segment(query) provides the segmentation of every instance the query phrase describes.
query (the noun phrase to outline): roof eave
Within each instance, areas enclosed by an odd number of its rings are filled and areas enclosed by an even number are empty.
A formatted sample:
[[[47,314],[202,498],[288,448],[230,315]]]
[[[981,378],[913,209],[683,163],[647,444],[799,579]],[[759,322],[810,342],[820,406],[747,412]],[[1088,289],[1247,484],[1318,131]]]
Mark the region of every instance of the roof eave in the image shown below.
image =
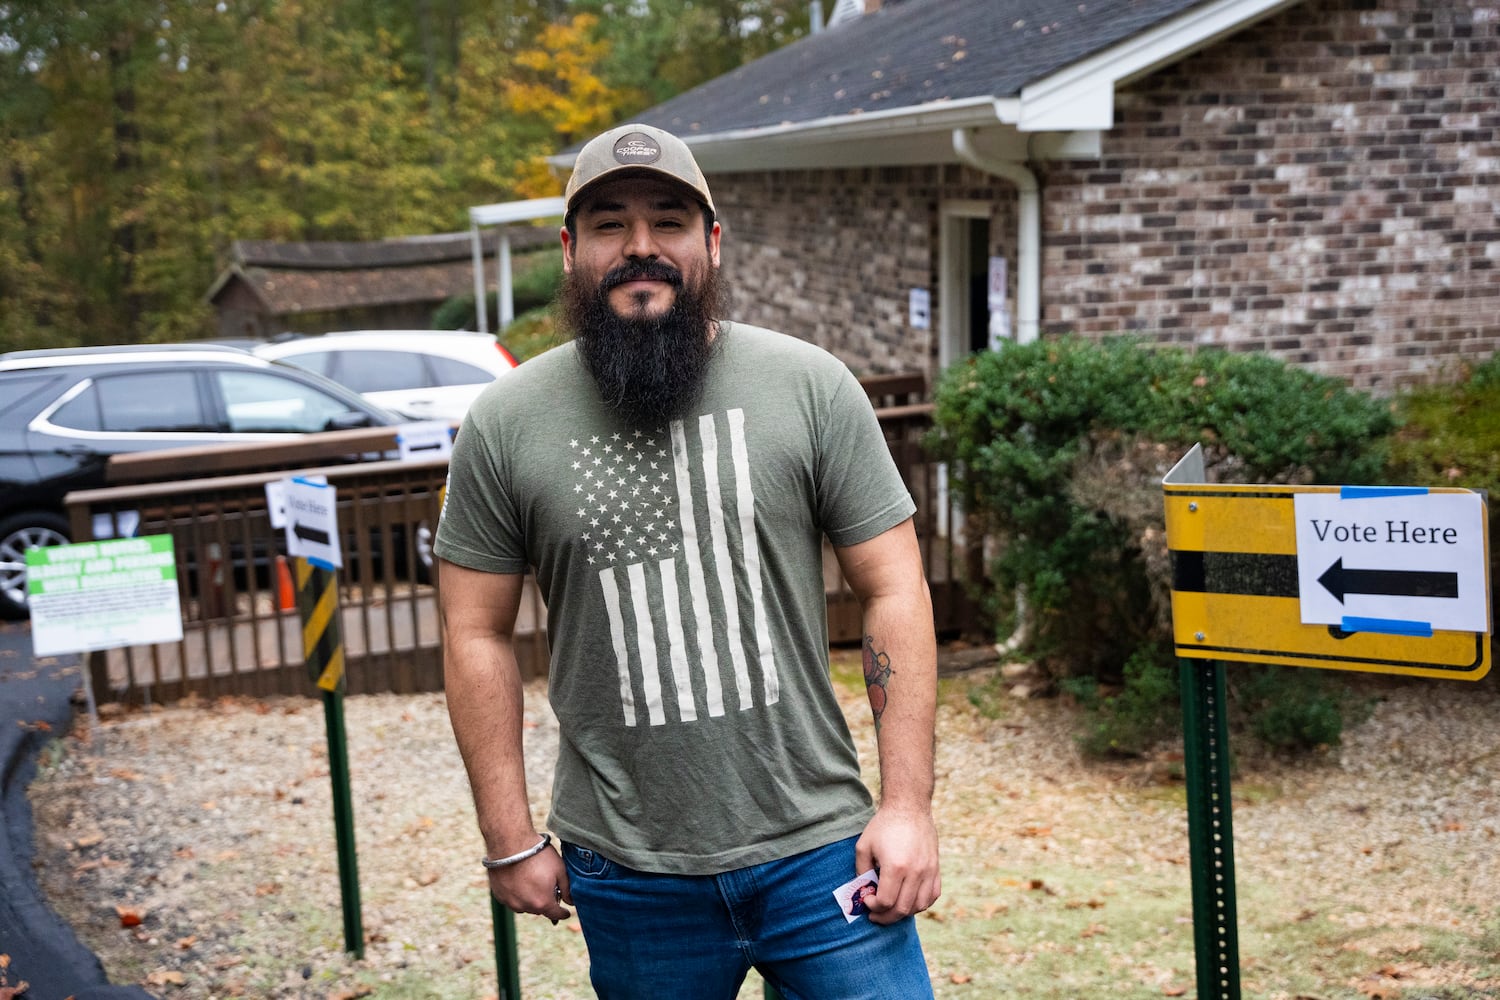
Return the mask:
[[[843,166],[899,165],[954,160],[948,137],[954,128],[983,128],[1013,121],[1019,106],[1015,100],[980,97],[793,122],[772,126],[699,134],[686,130],[679,134],[690,147],[705,173],[768,169],[825,168]],[[561,170],[571,169],[576,154],[570,151],[547,158],[550,165]]]

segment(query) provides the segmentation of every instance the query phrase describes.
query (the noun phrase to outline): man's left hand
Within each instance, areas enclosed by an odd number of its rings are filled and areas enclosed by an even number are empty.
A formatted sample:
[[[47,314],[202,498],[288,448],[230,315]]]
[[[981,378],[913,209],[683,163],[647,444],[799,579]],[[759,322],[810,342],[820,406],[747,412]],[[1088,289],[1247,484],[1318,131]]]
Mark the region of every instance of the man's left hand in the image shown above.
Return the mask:
[[[931,907],[941,893],[937,835],[931,812],[924,809],[908,810],[882,805],[856,843],[856,872],[863,872],[878,867],[879,881],[876,895],[866,900],[870,920],[878,924],[890,924]]]

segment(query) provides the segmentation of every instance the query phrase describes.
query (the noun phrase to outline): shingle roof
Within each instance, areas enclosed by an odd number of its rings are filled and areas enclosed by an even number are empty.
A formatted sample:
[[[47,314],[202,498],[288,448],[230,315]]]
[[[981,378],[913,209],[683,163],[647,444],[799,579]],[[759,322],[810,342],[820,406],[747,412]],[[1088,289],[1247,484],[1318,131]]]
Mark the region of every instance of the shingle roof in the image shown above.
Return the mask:
[[[439,300],[473,292],[472,243],[468,232],[361,242],[322,241],[281,243],[272,241],[238,240],[232,246],[231,263],[208,292],[209,302],[219,301],[236,281],[243,284],[272,315]],[[512,249],[519,251],[550,245],[557,239],[555,230],[519,225],[508,230]],[[498,234],[482,233],[483,254],[492,261],[496,252]]]
[[[282,242],[255,240],[235,240],[231,249],[231,261],[244,267],[264,267],[303,270],[340,270],[364,268],[399,267],[455,261],[470,261],[472,253],[471,234],[467,232],[415,237],[401,237],[375,241],[328,241]],[[513,249],[526,249],[551,243],[556,239],[556,230],[537,227],[514,227],[508,231]],[[484,254],[493,256],[498,238],[494,232],[482,234]]]
[[[846,23],[807,37],[634,116],[636,120],[666,128],[686,137],[768,127],[976,97],[1016,97],[1025,86],[1204,2],[1198,0],[889,0],[884,8]]]

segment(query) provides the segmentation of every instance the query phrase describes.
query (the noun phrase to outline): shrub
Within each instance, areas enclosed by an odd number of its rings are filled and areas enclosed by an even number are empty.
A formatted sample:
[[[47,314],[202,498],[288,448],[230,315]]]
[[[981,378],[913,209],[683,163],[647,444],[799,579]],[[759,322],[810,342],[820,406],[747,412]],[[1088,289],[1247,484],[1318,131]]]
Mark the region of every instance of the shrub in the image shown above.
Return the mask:
[[[1170,647],[1141,646],[1123,664],[1124,684],[1117,692],[1106,694],[1095,677],[1074,677],[1063,680],[1063,689],[1076,699],[1087,715],[1079,741],[1084,752],[1096,756],[1137,756],[1175,731],[1177,719],[1175,709],[1180,695],[1177,668]]]
[[[1053,677],[1093,678],[1102,685],[1130,685],[1125,666],[1137,652],[1171,648],[1168,600],[1170,577],[1160,479],[1193,443],[1202,444],[1216,482],[1371,483],[1384,473],[1384,439],[1393,425],[1390,408],[1331,380],[1259,355],[1149,347],[1125,338],[1098,342],[1069,337],[980,353],[945,373],[935,392],[935,428],[928,444],[936,457],[950,463],[950,481],[966,514],[998,543],[988,586],[1025,597],[1018,616],[1030,652]]]
[[[562,265],[560,252],[555,251],[535,252],[514,258],[512,296],[515,315],[519,316],[550,305],[555,299],[562,280]],[[468,294],[448,299],[434,311],[431,323],[434,329],[477,329],[477,318],[474,295]],[[486,295],[487,315],[495,326],[499,313],[496,294],[492,292]]]
[[[1250,731],[1265,744],[1281,749],[1302,750],[1339,744],[1345,722],[1357,707],[1349,688],[1341,678],[1316,669],[1256,665],[1254,669],[1233,672],[1231,689],[1239,713],[1246,717]]]
[[[1410,390],[1396,399],[1401,428],[1391,438],[1388,482],[1427,486],[1455,486],[1489,491],[1492,621],[1500,621],[1500,588],[1494,585],[1500,565],[1500,546],[1495,541],[1500,524],[1497,501],[1500,496],[1500,354],[1495,354],[1476,366],[1459,372],[1456,383],[1426,386]]]

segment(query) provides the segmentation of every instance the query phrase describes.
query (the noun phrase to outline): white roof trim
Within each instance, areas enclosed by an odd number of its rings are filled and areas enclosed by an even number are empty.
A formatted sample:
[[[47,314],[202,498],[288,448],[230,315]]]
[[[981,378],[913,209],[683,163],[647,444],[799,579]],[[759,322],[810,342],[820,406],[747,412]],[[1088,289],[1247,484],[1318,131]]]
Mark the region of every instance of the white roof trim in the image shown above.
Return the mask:
[[[1018,127],[1023,131],[1051,131],[1081,129],[1112,129],[1115,87],[1178,60],[1258,20],[1295,5],[1301,0],[1219,0],[1193,9],[1068,67],[1023,89]]]
[[[565,210],[565,200],[561,197],[546,198],[473,206],[468,210],[472,226],[497,225],[563,216]]]

